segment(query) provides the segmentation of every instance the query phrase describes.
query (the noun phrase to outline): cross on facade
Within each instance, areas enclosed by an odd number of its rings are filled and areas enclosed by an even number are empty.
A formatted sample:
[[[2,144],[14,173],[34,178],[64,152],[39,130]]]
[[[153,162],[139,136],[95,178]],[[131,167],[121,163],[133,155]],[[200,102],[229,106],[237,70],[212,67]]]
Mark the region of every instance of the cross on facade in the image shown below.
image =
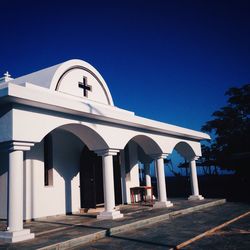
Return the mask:
[[[11,76],[7,70],[6,73],[5,72],[4,77],[8,78],[12,77]]]
[[[78,82],[78,87],[83,89],[83,93],[85,97],[88,97],[88,92],[86,91],[92,91],[92,86],[88,85],[87,82],[87,77],[83,77],[83,84],[82,82]]]

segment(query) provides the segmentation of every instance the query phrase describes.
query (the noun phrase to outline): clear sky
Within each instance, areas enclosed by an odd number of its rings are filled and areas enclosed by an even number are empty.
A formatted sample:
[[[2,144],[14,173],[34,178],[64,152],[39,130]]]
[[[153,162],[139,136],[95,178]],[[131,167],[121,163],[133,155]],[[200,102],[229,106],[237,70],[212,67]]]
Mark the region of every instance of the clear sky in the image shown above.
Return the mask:
[[[211,113],[226,103],[224,92],[230,87],[250,83],[250,1],[236,0],[187,1],[147,0],[120,1],[48,0],[24,1],[0,0],[0,30],[1,34],[0,59],[0,75],[8,70],[14,78],[74,58],[86,60],[99,70],[110,88],[115,104],[119,107],[134,111],[139,115],[166,122],[199,130],[204,123],[211,118]]]

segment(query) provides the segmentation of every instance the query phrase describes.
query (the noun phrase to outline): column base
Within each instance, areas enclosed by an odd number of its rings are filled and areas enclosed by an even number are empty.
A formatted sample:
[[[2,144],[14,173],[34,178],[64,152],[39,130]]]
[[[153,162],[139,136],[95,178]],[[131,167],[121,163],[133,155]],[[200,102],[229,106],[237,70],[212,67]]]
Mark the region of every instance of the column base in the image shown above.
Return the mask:
[[[195,200],[202,200],[205,198],[201,195],[190,195],[188,198],[188,200],[192,200],[190,201]]]
[[[35,235],[34,233],[30,233],[30,229],[22,229],[24,230],[12,232],[8,231],[4,231],[0,232],[0,240],[2,240],[8,243],[14,243],[23,241],[32,239],[36,236]]]
[[[154,199],[154,197],[150,195],[146,195],[146,197],[145,197],[147,201],[150,200],[151,200],[151,197],[153,201]]]
[[[158,201],[153,205],[153,208],[163,208],[172,207],[173,205],[173,203],[169,201],[164,202]]]
[[[115,211],[111,211],[109,212],[105,211],[101,212],[98,216],[97,214],[97,219],[107,220],[111,220],[115,219],[122,218],[124,215],[119,212],[121,211],[117,211],[113,210]]]

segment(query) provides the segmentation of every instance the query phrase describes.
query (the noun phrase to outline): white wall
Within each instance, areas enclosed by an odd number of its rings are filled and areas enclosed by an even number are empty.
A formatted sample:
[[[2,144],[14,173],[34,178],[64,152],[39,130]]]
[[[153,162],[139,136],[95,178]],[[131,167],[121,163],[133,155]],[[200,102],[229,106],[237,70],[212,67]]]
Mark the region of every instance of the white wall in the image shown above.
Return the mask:
[[[12,119],[13,111],[6,108],[6,111],[4,107],[1,107],[0,110],[0,142],[9,141],[11,140],[13,135],[12,136],[13,130]]]
[[[80,159],[80,155],[83,144],[79,139],[70,133],[62,130],[57,130],[52,132],[53,144],[53,186],[44,186],[44,174],[43,151],[43,141],[35,145],[30,151],[26,153],[26,160],[24,165],[25,181],[26,179],[24,188],[25,192],[24,207],[24,219],[36,218],[60,214],[64,214],[67,212],[75,212],[79,211],[80,205],[80,183],[79,179]]]
[[[130,142],[129,145],[129,150],[130,168],[130,185],[131,187],[138,186],[140,185],[139,180],[139,164],[138,159],[137,144],[133,142]]]
[[[8,153],[6,152],[0,152],[0,219],[6,219],[7,217],[7,193],[8,175]]]
[[[56,128],[63,126],[67,127],[67,130],[72,132],[80,138],[85,141],[88,146],[91,150],[101,150],[108,147],[115,149],[123,149],[131,139],[137,137],[137,143],[139,143],[147,154],[167,153],[171,154],[176,145],[181,142],[188,144],[196,156],[201,156],[201,149],[199,141],[189,140],[186,137],[178,138],[166,135],[137,130],[134,126],[130,128],[112,124],[113,123],[108,124],[95,120],[87,119],[66,114],[58,116],[58,113],[52,111],[38,110],[37,108],[25,107],[26,111],[16,107],[13,111],[13,133],[12,140],[35,142],[40,141],[47,133]],[[124,113],[123,117],[127,117]],[[39,123],[36,121],[43,121]]]
[[[123,203],[131,203],[131,199],[130,190],[131,187],[135,187],[140,185],[139,180],[139,165],[138,158],[137,145],[134,141],[130,141],[128,145],[128,152],[129,156],[128,158],[128,162],[125,162],[125,153],[123,150],[121,159],[122,160],[121,167],[122,189],[123,201]],[[127,168],[131,171],[127,172],[126,172],[125,168],[126,169]],[[126,166],[127,163],[130,166]]]

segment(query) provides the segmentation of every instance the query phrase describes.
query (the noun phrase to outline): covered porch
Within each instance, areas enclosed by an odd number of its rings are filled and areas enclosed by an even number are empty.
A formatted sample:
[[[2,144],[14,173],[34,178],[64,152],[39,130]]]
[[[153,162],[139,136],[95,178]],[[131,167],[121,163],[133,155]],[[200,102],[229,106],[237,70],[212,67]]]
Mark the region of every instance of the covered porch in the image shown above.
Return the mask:
[[[131,204],[131,188],[143,186],[150,187],[152,186],[149,168],[150,164],[155,168],[157,184],[153,190],[155,199],[151,205],[155,208],[165,208],[172,207],[173,203],[168,200],[167,193],[166,178],[164,170],[164,160],[175,149],[190,163],[191,183],[191,192],[188,200],[200,200],[204,199],[199,193],[196,165],[195,160],[201,155],[199,142],[185,139],[179,136],[175,137],[155,134],[151,131],[142,131],[131,127],[115,126],[111,123],[94,122],[90,120],[74,120],[54,114],[49,115],[40,111],[39,119],[43,120],[45,115],[49,122],[41,128],[34,119],[30,119],[29,112],[21,109],[15,109],[16,117],[21,117],[18,124],[25,120],[25,115],[29,121],[29,126],[33,128],[32,141],[14,141],[2,143],[6,165],[6,170],[0,180],[7,188],[4,194],[7,202],[2,204],[2,218],[7,217],[6,231],[0,232],[0,237],[6,241],[15,242],[31,239],[36,236],[28,230],[23,228],[23,220],[30,219],[36,219],[41,217],[66,213],[74,213],[83,208],[92,208],[81,205],[80,199],[81,187],[86,184],[86,179],[81,183],[80,159],[83,146],[88,148],[88,153],[99,157],[100,168],[96,171],[102,175],[102,191],[104,206],[104,210],[99,213],[97,218],[102,220],[119,219],[125,215],[116,207],[117,189],[121,187],[121,204]],[[145,169],[145,177],[144,184],[140,183],[139,172],[139,164],[143,164]],[[93,156],[88,163],[89,168],[82,175],[88,174],[94,166]],[[30,136],[29,130],[25,129],[18,131],[24,138]],[[83,192],[92,194],[94,190],[91,185]],[[96,181],[89,174],[89,183]],[[146,196],[151,196],[152,190],[148,189]],[[114,177],[115,172],[120,176],[120,180]],[[116,136],[108,136],[113,134]]]

